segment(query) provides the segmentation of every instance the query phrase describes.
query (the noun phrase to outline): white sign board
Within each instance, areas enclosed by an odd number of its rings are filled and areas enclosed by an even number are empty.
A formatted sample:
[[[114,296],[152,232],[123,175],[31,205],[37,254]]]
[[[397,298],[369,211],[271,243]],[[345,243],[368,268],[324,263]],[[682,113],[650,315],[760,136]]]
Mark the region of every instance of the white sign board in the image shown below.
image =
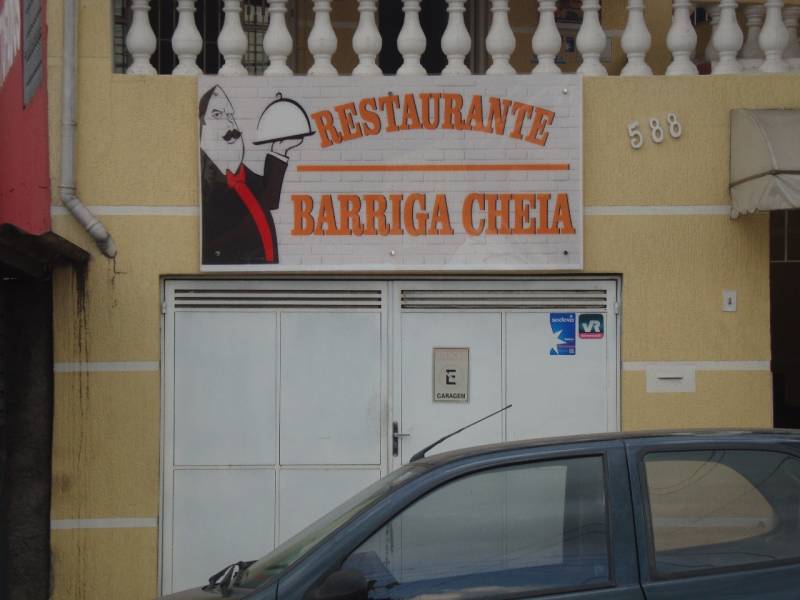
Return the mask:
[[[433,396],[433,402],[469,403],[469,348],[433,348],[434,369]]]
[[[199,129],[202,230],[202,266],[205,271],[356,270],[425,270],[582,269],[582,78],[569,75],[514,76],[414,77],[199,77]]]

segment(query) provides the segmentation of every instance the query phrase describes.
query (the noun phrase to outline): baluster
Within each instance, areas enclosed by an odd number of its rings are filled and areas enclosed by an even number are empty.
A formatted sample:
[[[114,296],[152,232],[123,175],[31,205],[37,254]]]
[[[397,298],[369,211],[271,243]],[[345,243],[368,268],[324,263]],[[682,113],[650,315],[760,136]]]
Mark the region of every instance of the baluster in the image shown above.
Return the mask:
[[[516,41],[513,31],[510,26],[508,17],[509,7],[508,0],[492,0],[491,10],[492,14],[491,25],[486,38],[486,48],[492,58],[492,65],[487,69],[487,74],[514,74],[515,70],[510,63],[510,58],[516,46]]]
[[[707,11],[711,19],[711,26],[712,28],[711,35],[706,46],[704,55],[707,63],[711,64],[712,70],[719,58],[718,54],[714,46],[712,41],[720,22],[721,10],[719,4],[713,4]]]
[[[441,39],[441,47],[447,58],[448,62],[442,72],[444,74],[467,74],[471,73],[464,63],[467,54],[471,48],[471,38],[464,22],[465,0],[448,0],[448,23]]]
[[[194,75],[202,73],[196,62],[198,56],[202,49],[203,41],[195,22],[195,0],[177,0],[178,23],[172,37],[172,49],[180,61],[171,73],[179,75]]]
[[[554,16],[556,5],[556,0],[538,0],[539,22],[532,39],[532,48],[538,60],[537,66],[533,69],[533,73],[561,73],[560,69],[555,63],[555,58],[561,47],[562,42],[560,33],[556,26]]]
[[[403,57],[403,63],[397,73],[401,75],[424,75],[426,72],[420,61],[422,55],[426,47],[426,39],[419,20],[420,0],[403,0],[404,21],[397,40],[398,49]]]
[[[798,39],[798,24],[800,20],[800,6],[788,6],[784,8],[784,22],[789,34],[789,40],[786,48],[784,52],[784,58],[788,63],[792,71],[800,71],[800,42]]]
[[[576,39],[576,45],[582,57],[582,63],[578,69],[578,73],[585,75],[598,76],[607,75],[607,69],[600,63],[600,57],[606,45],[606,36],[599,19],[600,0],[582,0],[583,21]]]
[[[673,59],[666,71],[666,75],[698,75],[698,68],[692,61],[691,57],[697,43],[697,35],[691,20],[691,11],[692,7],[691,0],[673,0],[673,16],[672,23],[667,35],[667,46],[672,54]]]
[[[759,43],[765,54],[765,59],[758,71],[770,73],[781,73],[789,70],[788,64],[783,58],[783,53],[789,41],[789,34],[782,17],[783,0],[765,0],[766,14],[764,25],[759,36]]]
[[[156,38],[149,21],[149,0],[132,0],[131,4],[132,18],[131,25],[126,36],[126,48],[134,60],[125,73],[139,75],[151,75],[156,74],[156,70],[150,63],[150,59],[156,48]]]
[[[219,75],[228,76],[247,75],[247,71],[241,62],[247,48],[247,38],[241,23],[241,0],[224,0],[224,22],[218,37],[217,44],[220,52],[224,58],[224,63],[219,71]]]
[[[314,0],[314,23],[308,38],[308,47],[314,59],[314,63],[307,73],[311,75],[338,75],[337,69],[332,65],[331,59],[337,47],[337,38],[330,19],[331,5],[331,0]]]
[[[743,11],[746,21],[747,29],[747,33],[744,45],[740,53],[740,63],[745,71],[758,71],[758,69],[764,61],[764,54],[759,45],[758,40],[764,18],[765,11],[763,5],[746,5]]]
[[[383,71],[376,65],[376,58],[382,47],[382,39],[374,17],[377,10],[376,0],[359,0],[358,8],[359,12],[359,22],[352,41],[353,48],[359,58],[359,63],[352,72],[357,75],[380,75]]]
[[[292,51],[293,41],[286,24],[285,16],[287,11],[287,0],[269,0],[268,12],[269,16],[269,23],[263,39],[263,45],[264,51],[269,60],[269,64],[263,75],[291,75],[292,71],[287,64],[288,57]]]
[[[645,59],[651,43],[651,36],[647,28],[644,16],[644,0],[628,0],[628,20],[621,39],[621,45],[627,56],[627,62],[620,75],[642,76],[653,75],[652,71]]]
[[[712,74],[732,74],[741,72],[742,68],[736,58],[743,42],[743,34],[738,24],[736,14],[737,0],[720,0],[720,7],[721,11],[719,25],[712,38],[712,42],[719,57],[717,64],[712,69]]]

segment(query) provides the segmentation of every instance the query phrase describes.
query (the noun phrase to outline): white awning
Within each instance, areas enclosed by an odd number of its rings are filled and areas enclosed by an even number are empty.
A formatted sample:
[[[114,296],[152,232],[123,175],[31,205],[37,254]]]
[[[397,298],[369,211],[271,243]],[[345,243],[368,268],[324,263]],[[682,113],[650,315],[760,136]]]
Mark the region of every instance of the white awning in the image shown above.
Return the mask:
[[[732,217],[755,212],[796,208],[800,208],[800,110],[784,110],[780,109],[758,110],[738,109],[731,112],[731,157],[730,190],[732,201]]]

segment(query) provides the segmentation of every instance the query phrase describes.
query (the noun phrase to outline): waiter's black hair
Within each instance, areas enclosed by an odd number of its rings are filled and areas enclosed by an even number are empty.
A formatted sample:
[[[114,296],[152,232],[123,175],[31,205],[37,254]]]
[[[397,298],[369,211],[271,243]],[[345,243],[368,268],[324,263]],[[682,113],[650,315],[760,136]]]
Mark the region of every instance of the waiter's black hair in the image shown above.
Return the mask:
[[[201,126],[205,124],[205,120],[204,119],[208,105],[213,94],[218,87],[221,90],[218,85],[215,85],[207,91],[200,99],[199,104],[199,117]]]

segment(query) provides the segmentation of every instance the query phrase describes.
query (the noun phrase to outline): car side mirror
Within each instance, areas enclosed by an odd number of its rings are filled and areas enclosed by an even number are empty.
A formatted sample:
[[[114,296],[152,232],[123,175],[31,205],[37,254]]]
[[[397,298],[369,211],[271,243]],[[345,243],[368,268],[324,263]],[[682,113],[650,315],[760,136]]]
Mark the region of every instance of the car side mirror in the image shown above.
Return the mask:
[[[359,571],[351,569],[342,569],[334,572],[327,576],[321,584],[317,587],[307,596],[307,600],[368,600],[368,583],[366,577]]]

